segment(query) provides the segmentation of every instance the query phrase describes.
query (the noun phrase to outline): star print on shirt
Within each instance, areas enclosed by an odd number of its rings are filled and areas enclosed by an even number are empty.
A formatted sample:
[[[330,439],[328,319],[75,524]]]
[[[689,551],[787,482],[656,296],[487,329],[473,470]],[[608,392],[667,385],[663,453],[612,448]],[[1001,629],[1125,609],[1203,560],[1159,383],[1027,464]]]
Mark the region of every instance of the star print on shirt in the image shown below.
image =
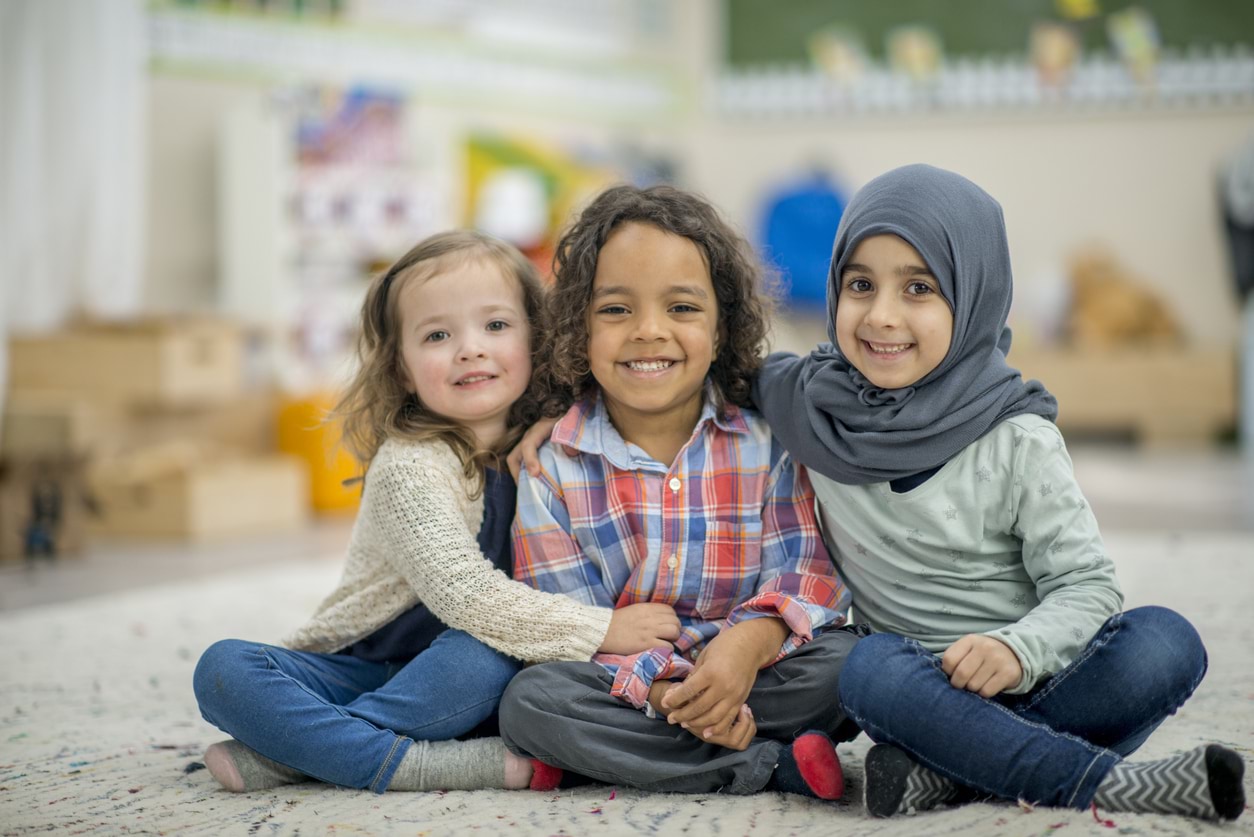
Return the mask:
[[[956,520],[958,514],[958,510],[951,505],[945,509],[944,514],[947,520]]]
[[[1049,546],[1049,552],[1056,555],[1064,549],[1063,545],[1060,542],[1056,541]]]
[[[1025,593],[1019,593],[1011,599],[1011,605],[1021,606],[1026,604],[1027,599]]]
[[[991,479],[991,472],[985,467],[981,466],[975,474],[980,482],[989,482]]]
[[[896,543],[895,539],[888,535],[884,535],[880,537],[880,541],[883,546],[887,548],[892,548]]]
[[[908,541],[915,542],[919,542],[921,538],[921,532],[918,528],[913,528],[909,530],[907,538]]]
[[[893,587],[899,591],[903,592],[907,590],[907,586],[903,583],[899,581],[892,582]]]
[[[1072,637],[1078,642],[1082,642],[1084,639],[1084,634],[1083,630],[1078,627],[1073,627],[1070,632]]]
[[[1049,495],[1053,493],[1051,483],[1043,483],[1038,487],[1038,492],[1042,498],[1044,498]]]
[[[860,543],[855,542],[854,546],[856,550],[859,554],[864,556],[867,555],[867,548]]]

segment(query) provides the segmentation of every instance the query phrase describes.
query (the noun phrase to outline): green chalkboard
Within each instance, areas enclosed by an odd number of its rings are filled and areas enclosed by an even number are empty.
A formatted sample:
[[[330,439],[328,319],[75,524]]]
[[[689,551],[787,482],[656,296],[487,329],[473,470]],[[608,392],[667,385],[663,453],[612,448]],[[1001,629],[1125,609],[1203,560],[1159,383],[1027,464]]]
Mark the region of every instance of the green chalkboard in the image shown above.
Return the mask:
[[[858,33],[872,57],[884,58],[886,33],[905,24],[927,24],[939,34],[946,54],[953,56],[1026,54],[1031,25],[1038,20],[1062,20],[1056,0],[724,0],[728,35],[725,58],[734,68],[765,63],[808,63],[807,40],[817,29],[837,25]],[[1241,0],[1094,0],[1098,15],[1075,23],[1085,50],[1108,49],[1105,17],[1133,5],[1146,9],[1154,17],[1164,46],[1183,49],[1193,46],[1254,44],[1254,1]]]

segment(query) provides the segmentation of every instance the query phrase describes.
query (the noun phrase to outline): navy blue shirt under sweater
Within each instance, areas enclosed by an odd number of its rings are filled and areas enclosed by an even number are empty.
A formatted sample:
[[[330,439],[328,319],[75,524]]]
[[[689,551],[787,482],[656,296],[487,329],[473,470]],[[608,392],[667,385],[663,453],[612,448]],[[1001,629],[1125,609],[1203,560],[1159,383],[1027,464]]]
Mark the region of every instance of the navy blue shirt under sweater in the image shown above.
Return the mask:
[[[338,652],[369,661],[399,663],[407,662],[429,646],[439,634],[449,628],[423,605],[418,604],[371,634]],[[511,529],[516,507],[516,487],[509,473],[487,468],[485,476],[484,515],[477,543],[481,551],[494,565],[512,577]]]

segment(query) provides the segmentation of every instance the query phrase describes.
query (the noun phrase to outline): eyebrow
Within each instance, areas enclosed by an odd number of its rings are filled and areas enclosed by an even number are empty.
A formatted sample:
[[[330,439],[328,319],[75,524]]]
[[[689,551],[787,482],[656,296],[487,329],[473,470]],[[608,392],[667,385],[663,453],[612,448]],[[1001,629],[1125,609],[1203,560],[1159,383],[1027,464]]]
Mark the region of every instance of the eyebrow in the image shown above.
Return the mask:
[[[922,266],[908,265],[906,266],[900,266],[894,269],[894,273],[898,276],[926,276],[935,278],[929,268]],[[841,276],[848,272],[857,272],[874,273],[868,266],[857,263],[847,263],[842,270]]]
[[[635,294],[635,289],[625,285],[607,286],[595,289],[592,296],[595,299],[607,296],[620,295],[630,296]],[[666,289],[667,294],[691,295],[701,299],[709,299],[706,291],[698,286],[684,285],[673,285]]]

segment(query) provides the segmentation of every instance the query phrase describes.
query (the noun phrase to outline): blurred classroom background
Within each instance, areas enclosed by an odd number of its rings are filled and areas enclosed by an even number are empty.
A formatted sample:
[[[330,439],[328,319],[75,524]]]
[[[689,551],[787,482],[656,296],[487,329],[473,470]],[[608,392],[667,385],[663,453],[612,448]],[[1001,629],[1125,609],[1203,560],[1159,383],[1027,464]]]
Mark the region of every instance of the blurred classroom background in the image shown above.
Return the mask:
[[[1236,0],[896,0],[529,0],[0,0],[0,610],[306,553],[339,554],[355,507],[354,466],[321,421],[350,365],[359,304],[368,280],[425,235],[451,226],[476,226],[512,241],[547,271],[558,230],[594,192],[613,182],[669,182],[704,193],[736,223],[785,281],[774,346],[804,352],[824,338],[823,301],[831,243],[844,203],[859,186],[890,167],[921,161],[958,171],[984,186],[1005,207],[1016,285],[1011,363],[1055,391],[1081,480],[1106,526],[1254,531],[1254,5]]]

